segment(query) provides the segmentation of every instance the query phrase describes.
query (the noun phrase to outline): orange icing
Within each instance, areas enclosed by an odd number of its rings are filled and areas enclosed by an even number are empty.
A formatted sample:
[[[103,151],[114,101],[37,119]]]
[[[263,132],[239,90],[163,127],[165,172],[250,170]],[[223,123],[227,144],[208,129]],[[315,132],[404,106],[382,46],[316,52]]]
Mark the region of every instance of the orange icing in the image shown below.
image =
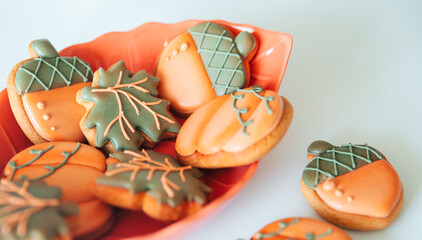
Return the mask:
[[[300,221],[294,224],[288,226],[276,236],[268,238],[264,238],[264,240],[278,240],[297,239],[301,239],[305,240],[306,233],[313,233],[315,236],[323,234],[330,228],[333,232],[320,239],[327,240],[351,240],[351,238],[343,231],[337,227],[325,222],[313,219],[307,218],[300,218]],[[280,229],[279,223],[280,221],[276,221],[262,228],[259,232],[264,234],[269,233],[273,233]],[[297,218],[289,218],[281,220],[281,221],[287,223],[294,221]],[[251,239],[258,239],[256,235]]]
[[[170,43],[163,51],[159,59],[156,70],[156,76],[160,79],[160,83],[158,87],[160,97],[169,100],[172,108],[181,113],[190,113],[205,103],[216,97],[216,94],[201,59],[194,41],[188,32],[180,35],[170,42]]]
[[[237,117],[237,113],[233,108],[233,98],[229,95],[220,96],[197,110],[185,123],[180,130],[176,143],[176,149],[179,154],[185,156],[190,155],[197,151],[204,154],[214,154],[221,150],[228,152],[239,152],[249,147],[267,135],[275,128],[282,118],[283,108],[283,101],[274,91],[266,90],[264,96],[273,96],[274,100],[269,102],[270,109],[273,109],[273,114],[269,114],[265,105],[265,102],[256,97],[251,93],[235,93],[244,95],[243,99],[236,101],[236,108],[248,108],[248,112],[240,115],[243,121],[250,119],[254,122],[246,127],[246,131],[249,135],[245,136],[242,130],[242,127]]]
[[[108,220],[112,214],[113,209],[109,206],[100,200],[96,200],[92,201],[78,204],[78,208],[79,214],[77,215],[71,215],[66,218],[67,220],[73,236],[81,236],[87,234],[91,232],[95,229],[101,228]]]
[[[206,120],[211,118],[227,100],[228,100],[232,97],[229,95],[224,95],[214,99],[210,102],[197,110],[188,118],[182,126],[177,137],[175,147],[178,153],[185,156],[189,155],[194,154],[196,150],[197,140],[201,135],[200,129],[202,129],[206,123]]]
[[[70,86],[44,91],[32,92],[24,94],[22,98],[25,110],[32,124],[38,133],[44,138],[50,141],[70,141],[83,142],[85,138],[80,129],[79,122],[85,112],[85,108],[76,102],[76,92],[84,87],[92,85],[89,83],[78,83]],[[48,115],[48,120],[45,119],[44,115]]]
[[[330,181],[334,182],[335,187],[329,190],[324,190],[324,183],[318,185],[315,190],[320,197],[327,205],[336,210],[349,213],[384,218],[389,216],[399,201],[402,189],[400,180],[398,175],[390,164],[385,160],[379,160],[363,166],[351,172],[336,177]]]

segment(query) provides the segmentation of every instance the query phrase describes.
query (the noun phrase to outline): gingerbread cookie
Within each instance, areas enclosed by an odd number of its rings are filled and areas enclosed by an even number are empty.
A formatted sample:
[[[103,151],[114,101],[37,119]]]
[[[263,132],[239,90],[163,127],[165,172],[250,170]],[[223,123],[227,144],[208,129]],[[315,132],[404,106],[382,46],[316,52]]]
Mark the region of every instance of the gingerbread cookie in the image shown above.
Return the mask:
[[[268,90],[267,91],[257,86],[247,89],[240,89],[236,92],[229,95],[224,95],[216,98],[201,107],[190,116],[182,127],[176,140],[176,149],[179,160],[185,164],[203,168],[218,168],[239,166],[248,164],[258,160],[274,147],[280,140],[287,130],[293,115],[293,109],[289,102],[284,98],[280,97],[276,92]]]
[[[398,215],[403,201],[403,190],[399,176],[391,165],[379,151],[367,145],[358,145],[348,144],[337,147],[323,141],[315,141],[308,147],[308,153],[312,160],[304,170],[302,175],[301,188],[303,194],[315,211],[330,222],[342,227],[359,230],[372,230],[381,229],[389,226]]]
[[[249,82],[249,63],[255,54],[258,47],[256,39],[248,32],[244,31],[240,33],[235,37],[230,31],[223,26],[210,22],[204,22],[192,27],[186,32],[181,34],[174,39],[166,46],[158,60],[156,68],[156,75],[161,81],[159,87],[160,96],[170,101],[172,110],[182,115],[189,115],[199,107],[217,96],[235,92],[239,88],[243,88],[248,86]]]
[[[105,156],[98,150],[87,145],[73,142],[49,142],[32,146],[20,152],[11,159],[5,168],[3,178],[9,180],[18,180],[34,182],[44,181],[51,186],[56,186],[61,188],[63,195],[61,200],[65,203],[73,203],[77,204],[79,210],[79,214],[67,218],[73,237],[92,239],[98,237],[110,229],[114,219],[113,209],[101,201],[91,192],[91,185],[94,183],[95,179],[103,174],[106,168]]]
[[[325,222],[309,218],[288,218],[276,221],[266,226],[253,236],[251,240],[282,240],[295,239],[312,240],[316,239],[327,240],[349,240],[353,239],[341,229],[330,224]]]
[[[78,92],[77,97],[78,102],[86,107],[86,112],[80,122],[80,126],[83,132],[92,146],[101,147],[110,152],[126,150],[130,150],[137,151],[141,145],[147,147],[152,147],[158,142],[163,139],[175,137],[180,129],[180,125],[168,111],[169,102],[156,97],[158,93],[156,87],[159,80],[156,78],[148,75],[145,71],[141,71],[134,74],[127,70],[122,60],[112,66],[106,71],[101,68],[95,72],[92,87],[87,87]]]
[[[151,217],[163,221],[173,221],[194,213],[200,210],[207,201],[206,193],[212,190],[197,178],[199,171],[194,169],[190,166],[181,166],[172,156],[162,154],[149,150],[143,150],[141,151],[128,151],[113,153],[107,161],[108,165],[108,169],[106,173],[96,179],[96,183],[94,189],[94,193],[102,200],[112,205],[133,210],[141,210]]]
[[[61,200],[61,188],[48,186],[43,183],[31,183],[28,181],[23,182],[15,181],[9,181],[2,179],[0,183],[0,239],[4,239],[17,240],[22,239],[45,240],[56,239],[70,240],[72,237],[66,220],[66,216],[77,214],[79,208],[74,204],[64,204]]]
[[[84,108],[77,103],[75,97],[78,90],[90,85],[92,78],[92,72],[88,64],[75,57],[60,57],[55,49],[47,39],[41,39],[32,42],[29,46],[30,55],[32,59],[25,60],[17,64],[13,69],[8,77],[7,88],[9,98],[12,110],[18,123],[28,138],[35,144],[48,141],[86,141],[79,127],[79,122],[84,113]]]

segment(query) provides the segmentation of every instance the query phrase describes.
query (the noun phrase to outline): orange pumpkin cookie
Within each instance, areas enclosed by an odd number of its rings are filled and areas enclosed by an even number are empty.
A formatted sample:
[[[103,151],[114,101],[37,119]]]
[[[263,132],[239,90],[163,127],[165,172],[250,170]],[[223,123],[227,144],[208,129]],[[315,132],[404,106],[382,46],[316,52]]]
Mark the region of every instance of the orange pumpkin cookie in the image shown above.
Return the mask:
[[[249,83],[249,63],[255,54],[258,47],[256,40],[251,33],[245,31],[240,33],[234,38],[233,34],[223,26],[210,22],[204,22],[192,27],[186,32],[179,35],[168,44],[158,59],[156,70],[156,75],[161,81],[159,87],[160,96],[170,101],[172,110],[182,115],[189,115],[199,107],[217,96],[232,93],[237,89],[247,87]]]
[[[97,177],[103,174],[106,168],[105,157],[100,151],[87,145],[71,142],[49,142],[32,146],[20,152],[11,159],[4,170],[4,174],[3,178],[9,180],[21,180],[33,182],[43,181],[51,186],[56,186],[61,188],[63,195],[61,200],[65,203],[74,203],[78,205],[78,215],[66,217],[73,237],[85,239],[92,239],[98,237],[107,231],[111,226],[114,220],[114,216],[112,208],[101,201],[92,193],[91,186]]]
[[[128,151],[113,153],[107,161],[108,165],[108,169],[105,174],[97,178],[94,188],[94,193],[102,200],[112,205],[123,208],[134,210],[141,210],[154,219],[165,221],[174,221],[186,216],[193,214],[200,210],[207,201],[206,193],[212,190],[198,179],[200,172],[190,166],[182,166],[171,156],[158,153],[148,150],[140,151]]]
[[[86,112],[80,121],[80,127],[91,145],[97,147],[101,147],[108,152],[127,150],[137,151],[141,145],[147,147],[153,147],[159,140],[175,137],[180,129],[180,125],[168,111],[169,102],[156,97],[158,93],[156,87],[159,81],[156,77],[150,76],[143,70],[134,74],[127,70],[123,61],[121,61],[111,66],[107,72],[101,68],[95,72],[92,87],[86,87],[77,93],[77,101],[86,108]]]
[[[176,149],[179,160],[185,164],[203,168],[218,168],[239,166],[248,164],[258,160],[274,147],[281,139],[287,130],[293,115],[293,108],[286,99],[281,97],[275,92],[257,87],[253,87],[248,89],[239,89],[236,93],[221,96],[202,106],[189,117],[182,127],[176,140]]]
[[[0,183],[0,239],[17,239],[48,240],[52,239],[59,240],[68,240],[72,239],[68,225],[65,216],[77,214],[77,206],[73,204],[64,204],[61,200],[61,192],[60,188],[47,186],[45,183],[31,183],[27,181],[23,182],[15,181],[9,181],[2,179]]]
[[[7,88],[9,98],[12,110],[18,123],[28,138],[35,144],[48,141],[71,141],[84,142],[85,138],[79,127],[79,122],[84,113],[84,108],[77,103],[75,97],[78,90],[90,85],[89,81],[92,81],[92,72],[88,64],[75,57],[60,57],[49,41],[45,39],[32,41],[28,48],[32,59],[25,60],[17,64],[13,69],[8,77]]]
[[[359,230],[373,230],[385,228],[390,225],[399,214],[403,200],[403,190],[399,176],[391,165],[379,151],[367,145],[358,145],[348,144],[336,147],[324,141],[315,141],[309,146],[308,151],[310,162],[303,172],[301,184],[302,193],[316,212],[329,221],[342,227]]]
[[[266,226],[253,236],[250,240],[284,240],[295,239],[312,240],[316,239],[327,240],[349,240],[353,239],[341,229],[328,223],[321,221],[309,218],[288,218],[276,221]]]

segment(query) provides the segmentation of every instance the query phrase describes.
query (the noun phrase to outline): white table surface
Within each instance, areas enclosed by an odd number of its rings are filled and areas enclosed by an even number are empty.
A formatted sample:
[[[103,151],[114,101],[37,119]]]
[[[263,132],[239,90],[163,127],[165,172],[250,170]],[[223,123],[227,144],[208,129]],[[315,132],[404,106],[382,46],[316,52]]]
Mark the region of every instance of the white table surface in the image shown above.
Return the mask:
[[[263,28],[290,33],[295,41],[280,93],[291,101],[295,110],[295,115],[289,131],[279,145],[263,159],[254,177],[224,211],[184,239],[190,240],[225,239],[246,239],[266,224],[281,218],[296,216],[320,218],[310,207],[300,192],[299,183],[303,168],[307,164],[306,153],[307,146],[314,140],[323,139],[338,145],[345,143],[368,143],[382,151],[398,172],[403,183],[405,194],[403,208],[397,220],[387,229],[370,232],[346,231],[355,239],[420,239],[422,208],[422,158],[419,152],[422,148],[422,2],[412,1],[306,1],[264,1],[220,1],[214,0],[207,4],[203,1],[140,1],[136,3],[113,1],[0,1],[0,88],[5,88],[8,73],[18,61],[28,58],[27,45],[32,39],[47,38],[60,50],[70,45],[89,41],[106,32],[130,30],[143,23],[151,21],[172,22],[195,18],[204,19],[223,19],[234,22],[252,24]]]

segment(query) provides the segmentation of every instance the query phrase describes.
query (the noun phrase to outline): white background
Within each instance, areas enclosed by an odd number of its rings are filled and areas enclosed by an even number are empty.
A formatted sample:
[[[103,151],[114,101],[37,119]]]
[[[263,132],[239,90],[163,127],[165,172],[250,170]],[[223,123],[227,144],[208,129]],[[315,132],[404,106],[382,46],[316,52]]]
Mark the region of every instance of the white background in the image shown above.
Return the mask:
[[[421,230],[422,202],[421,184],[422,180],[422,120],[422,5],[420,1],[302,1],[178,1],[140,1],[133,3],[120,0],[108,1],[0,1],[0,88],[5,88],[7,76],[15,63],[28,57],[27,44],[34,39],[47,38],[60,50],[70,45],[89,41],[106,32],[130,30],[147,21],[176,22],[187,19],[223,19],[238,23],[246,23],[268,29],[292,34],[294,42],[290,61],[279,93],[289,99],[294,106],[295,114],[291,127],[281,143],[262,160],[256,174],[230,205],[222,212],[186,238],[190,240],[225,239],[247,239],[264,225],[281,218],[299,216],[319,218],[300,193],[299,184],[303,168],[307,164],[306,153],[307,146],[314,140],[323,139],[338,145],[345,143],[368,143],[382,151],[401,176],[405,193],[405,199],[402,211],[397,220],[388,229],[371,232],[347,232],[355,239],[418,239]]]

